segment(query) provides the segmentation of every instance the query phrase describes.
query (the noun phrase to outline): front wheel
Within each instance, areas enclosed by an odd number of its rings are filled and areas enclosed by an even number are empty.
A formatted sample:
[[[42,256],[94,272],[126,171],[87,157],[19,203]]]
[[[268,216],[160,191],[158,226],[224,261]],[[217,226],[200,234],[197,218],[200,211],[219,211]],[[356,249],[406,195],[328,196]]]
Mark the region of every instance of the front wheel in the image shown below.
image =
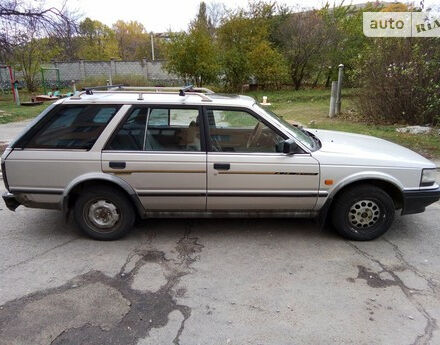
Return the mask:
[[[127,234],[133,226],[135,219],[135,213],[132,205],[126,196],[120,191],[114,188],[108,187],[98,187],[81,194],[75,203],[74,212],[74,216],[75,220],[79,226],[86,234],[95,239],[100,240],[115,240],[120,238]]]
[[[360,185],[343,192],[336,200],[332,208],[332,222],[337,232],[348,239],[364,241],[374,239],[384,234],[390,227],[394,219],[395,209],[394,203],[391,197],[383,190],[375,186],[369,185]]]

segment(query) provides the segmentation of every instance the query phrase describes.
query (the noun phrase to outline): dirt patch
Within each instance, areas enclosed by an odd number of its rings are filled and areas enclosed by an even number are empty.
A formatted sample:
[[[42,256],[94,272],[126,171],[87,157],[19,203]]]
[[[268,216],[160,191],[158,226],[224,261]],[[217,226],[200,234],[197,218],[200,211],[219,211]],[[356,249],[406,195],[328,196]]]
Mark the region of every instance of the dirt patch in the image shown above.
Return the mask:
[[[384,279],[380,278],[379,274],[370,270],[363,266],[358,265],[358,275],[356,279],[361,279],[365,280],[367,284],[371,287],[376,288],[383,288],[391,286],[398,286],[399,284],[395,280],[389,279]]]

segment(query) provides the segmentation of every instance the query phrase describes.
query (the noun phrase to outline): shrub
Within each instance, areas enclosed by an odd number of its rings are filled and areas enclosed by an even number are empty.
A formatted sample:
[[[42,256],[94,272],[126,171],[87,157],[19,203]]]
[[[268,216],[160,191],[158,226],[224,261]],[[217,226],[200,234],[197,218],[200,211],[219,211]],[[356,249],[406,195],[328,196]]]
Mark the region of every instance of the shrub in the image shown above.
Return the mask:
[[[357,72],[361,88],[357,98],[357,108],[366,119],[376,123],[436,124],[440,124],[440,65],[439,61],[440,51],[437,39],[422,38],[418,39],[401,39],[384,38],[376,40],[360,59]]]

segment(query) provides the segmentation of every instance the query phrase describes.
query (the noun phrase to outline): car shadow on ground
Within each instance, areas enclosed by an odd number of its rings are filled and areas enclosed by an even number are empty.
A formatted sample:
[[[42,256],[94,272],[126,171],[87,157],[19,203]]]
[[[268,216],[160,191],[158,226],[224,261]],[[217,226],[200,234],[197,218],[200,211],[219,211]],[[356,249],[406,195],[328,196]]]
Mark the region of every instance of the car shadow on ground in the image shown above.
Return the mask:
[[[171,236],[184,230],[193,232],[197,232],[197,236],[229,236],[234,237],[243,234],[258,236],[269,234],[275,237],[282,234],[294,238],[296,237],[304,239],[309,238],[334,238],[339,236],[329,226],[321,227],[315,220],[309,219],[287,218],[260,218],[256,219],[244,218],[209,218],[196,218],[186,219],[182,218],[160,219],[156,218],[138,221],[133,230],[129,236],[138,236],[143,233],[169,235]]]

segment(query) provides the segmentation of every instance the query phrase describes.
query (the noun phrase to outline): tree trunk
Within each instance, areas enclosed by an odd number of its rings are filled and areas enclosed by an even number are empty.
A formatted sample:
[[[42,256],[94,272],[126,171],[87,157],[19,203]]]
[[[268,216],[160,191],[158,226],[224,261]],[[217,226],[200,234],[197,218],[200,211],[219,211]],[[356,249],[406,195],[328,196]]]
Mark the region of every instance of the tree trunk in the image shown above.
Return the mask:
[[[320,67],[317,74],[315,79],[312,85],[313,88],[316,88],[320,77],[322,71],[322,67]]]
[[[330,87],[330,82],[331,78],[332,68],[329,68],[329,70],[326,81],[325,86],[326,88]]]

